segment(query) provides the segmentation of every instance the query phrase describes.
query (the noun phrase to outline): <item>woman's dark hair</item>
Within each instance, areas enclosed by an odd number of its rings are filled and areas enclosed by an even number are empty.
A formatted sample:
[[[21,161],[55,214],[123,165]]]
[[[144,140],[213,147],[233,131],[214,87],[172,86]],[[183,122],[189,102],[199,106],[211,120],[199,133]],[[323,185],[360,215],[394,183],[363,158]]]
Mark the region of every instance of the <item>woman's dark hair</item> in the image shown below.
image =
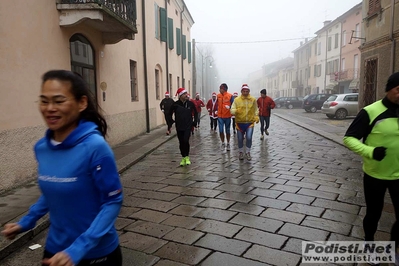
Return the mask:
[[[80,100],[84,96],[86,96],[88,100],[88,104],[86,109],[80,113],[80,118],[85,120],[94,122],[98,127],[98,129],[105,138],[107,131],[107,124],[105,119],[99,112],[101,109],[96,102],[92,93],[89,89],[87,83],[83,79],[80,74],[65,70],[52,70],[45,73],[42,78],[42,85],[48,80],[54,80],[67,81],[71,82],[71,91],[74,96],[76,100]]]

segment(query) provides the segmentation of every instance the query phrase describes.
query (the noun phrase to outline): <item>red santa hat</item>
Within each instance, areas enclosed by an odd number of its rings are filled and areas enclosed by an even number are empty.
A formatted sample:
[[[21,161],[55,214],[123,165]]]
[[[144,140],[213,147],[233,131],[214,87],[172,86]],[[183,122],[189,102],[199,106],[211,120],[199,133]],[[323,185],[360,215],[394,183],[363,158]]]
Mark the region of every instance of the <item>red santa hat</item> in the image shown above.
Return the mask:
[[[247,84],[243,84],[241,90],[241,91],[246,90],[250,91],[249,90],[249,86]]]
[[[197,92],[196,95],[196,97],[201,95]]]
[[[214,92],[213,91],[212,96],[217,96],[216,92]]]
[[[188,92],[183,88],[179,88],[176,93],[177,94],[175,95],[179,97],[183,94]]]
[[[234,91],[233,96],[238,96],[238,94],[239,93],[235,92]]]
[[[165,93],[165,97],[168,96],[169,98],[170,94],[167,90]]]

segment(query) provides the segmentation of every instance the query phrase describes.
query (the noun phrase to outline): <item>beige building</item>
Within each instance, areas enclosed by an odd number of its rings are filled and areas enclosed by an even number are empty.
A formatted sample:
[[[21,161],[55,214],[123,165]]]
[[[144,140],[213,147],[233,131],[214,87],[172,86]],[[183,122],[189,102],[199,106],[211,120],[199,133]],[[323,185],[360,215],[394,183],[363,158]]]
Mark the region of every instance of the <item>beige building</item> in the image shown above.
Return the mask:
[[[194,22],[183,0],[123,1],[91,0],[87,1],[71,0],[46,0],[36,1],[14,0],[3,0],[0,4],[0,31],[2,35],[0,42],[0,74],[2,97],[0,97],[0,140],[1,144],[0,161],[0,192],[35,179],[36,165],[32,150],[34,143],[43,136],[46,128],[38,110],[37,101],[41,85],[41,75],[50,69],[68,69],[80,73],[88,83],[106,117],[110,127],[108,140],[111,145],[115,145],[140,134],[148,132],[164,123],[163,115],[159,108],[159,103],[168,89],[174,95],[178,87],[184,87],[191,92],[191,41],[190,30]]]
[[[397,44],[399,37],[399,3],[392,0],[377,1],[375,0],[363,0],[363,19],[362,28],[364,32],[364,40],[362,39],[360,49],[361,53],[360,68],[359,107],[363,107],[380,99],[385,96],[385,85],[388,78],[392,73],[399,71],[399,61],[397,57],[399,53],[399,47]]]
[[[317,38],[312,38],[309,42],[309,66],[310,74],[309,78],[307,82],[308,86],[305,89],[305,95],[319,93],[317,85],[316,80],[318,74],[317,70],[317,44],[318,46]]]
[[[309,62],[310,52],[310,44],[306,38],[304,42],[300,41],[300,46],[293,51],[294,57],[294,64],[295,78],[292,85],[296,92],[296,94],[291,96],[304,96],[306,91],[308,87],[308,80],[310,76]]]
[[[262,87],[267,90],[267,94],[273,98],[285,96],[296,96],[294,95],[288,95],[295,93],[291,86],[293,77],[292,76],[293,69],[294,65],[294,60],[291,56],[262,66],[262,76],[261,83]]]
[[[360,70],[359,66],[360,58],[360,52],[359,47],[362,39],[361,34],[362,12],[362,3],[360,3],[339,17],[342,23],[341,42],[341,61],[340,70],[334,78],[339,82],[339,93],[359,92],[359,78]]]

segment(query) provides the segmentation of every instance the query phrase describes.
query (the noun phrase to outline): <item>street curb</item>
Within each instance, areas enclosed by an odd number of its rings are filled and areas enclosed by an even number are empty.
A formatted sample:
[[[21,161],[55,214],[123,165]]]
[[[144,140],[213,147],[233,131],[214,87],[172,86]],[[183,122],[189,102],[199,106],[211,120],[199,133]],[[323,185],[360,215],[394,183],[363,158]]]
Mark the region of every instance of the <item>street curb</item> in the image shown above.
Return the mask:
[[[346,148],[347,148],[344,144],[342,138],[332,134],[315,128],[307,124],[305,126],[302,124],[297,123],[292,121],[287,117],[283,115],[274,113],[274,115],[280,118],[298,126],[304,129],[312,132],[323,137],[332,141]]]
[[[36,236],[49,227],[50,223],[49,219],[49,215],[47,214],[39,220],[34,228],[18,235],[14,240],[10,241],[4,238],[0,242],[0,261],[2,260],[24,245]],[[165,143],[176,137],[176,133],[172,133],[166,138],[160,138],[155,141],[148,143],[138,150],[144,151],[140,153],[134,152],[125,156],[117,161],[118,174],[121,174],[125,171],[130,167],[138,162],[154,151],[159,147]],[[11,221],[9,222],[17,222],[24,216],[28,213],[28,210]],[[1,245],[4,242],[8,243],[5,246]],[[153,130],[155,131],[160,128],[158,128]]]

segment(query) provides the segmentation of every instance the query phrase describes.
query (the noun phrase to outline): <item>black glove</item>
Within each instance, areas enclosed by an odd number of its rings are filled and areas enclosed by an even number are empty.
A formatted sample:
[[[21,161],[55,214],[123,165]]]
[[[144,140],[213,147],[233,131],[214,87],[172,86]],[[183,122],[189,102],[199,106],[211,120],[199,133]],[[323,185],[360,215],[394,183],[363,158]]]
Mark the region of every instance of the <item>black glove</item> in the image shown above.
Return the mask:
[[[386,149],[388,148],[382,147],[376,147],[375,149],[374,147],[373,154],[373,159],[379,161],[381,161],[386,155]]]

